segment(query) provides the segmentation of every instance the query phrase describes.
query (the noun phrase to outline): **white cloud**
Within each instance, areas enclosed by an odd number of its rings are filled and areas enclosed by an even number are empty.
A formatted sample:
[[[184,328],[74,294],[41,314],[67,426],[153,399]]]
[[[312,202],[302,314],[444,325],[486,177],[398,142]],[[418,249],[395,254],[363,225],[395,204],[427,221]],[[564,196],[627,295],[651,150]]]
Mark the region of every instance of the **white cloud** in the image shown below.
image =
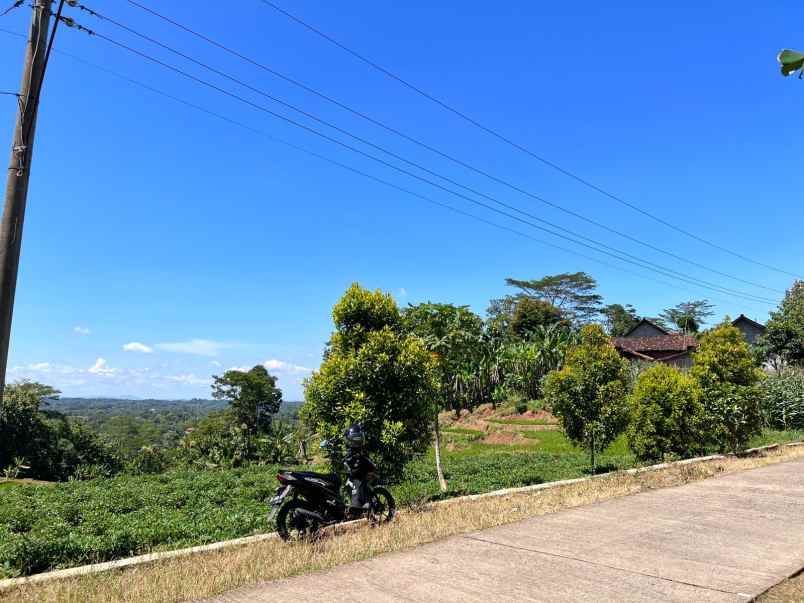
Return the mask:
[[[405,298],[403,297],[407,297],[408,293],[406,289],[403,287],[399,289],[399,296]]]
[[[268,359],[263,364],[267,370],[279,373],[289,373],[293,374],[310,373],[314,370],[313,369],[279,360],[275,359]]]
[[[217,367],[221,367],[222,365],[222,363],[216,360],[213,360],[209,362],[211,365]]]
[[[192,373],[185,373],[166,377],[167,380],[185,385],[211,385],[211,379],[199,377]]]
[[[46,362],[43,362],[39,363],[35,363],[31,365],[30,364],[30,369],[33,370],[37,370],[46,372],[50,371],[51,367],[50,363]]]
[[[92,332],[89,328],[80,326],[75,326],[73,329],[74,332],[80,335],[88,335]]]
[[[234,366],[236,367],[231,367],[226,370],[230,371],[247,372],[251,369],[247,367],[240,367]]]
[[[134,352],[144,353],[149,354],[153,352],[153,348],[139,342],[131,342],[124,345],[122,349],[125,351]]]
[[[105,376],[117,374],[120,370],[118,369],[108,367],[107,361],[104,358],[98,357],[94,365],[88,369],[87,368],[88,372],[97,375],[103,375]]]
[[[214,357],[218,355],[220,350],[233,347],[231,344],[201,339],[194,339],[189,341],[179,342],[159,343],[154,346],[158,349],[170,352]]]

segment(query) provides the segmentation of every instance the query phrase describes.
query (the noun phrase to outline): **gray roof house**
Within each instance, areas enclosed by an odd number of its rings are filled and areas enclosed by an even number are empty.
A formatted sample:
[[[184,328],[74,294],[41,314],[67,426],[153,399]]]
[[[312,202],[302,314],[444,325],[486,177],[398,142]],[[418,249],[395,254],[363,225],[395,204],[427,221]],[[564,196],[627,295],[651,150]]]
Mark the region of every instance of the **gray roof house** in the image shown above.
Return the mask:
[[[753,345],[756,344],[758,338],[765,334],[766,329],[765,325],[748,318],[743,314],[739,314],[741,315],[731,323],[742,333],[749,345]]]

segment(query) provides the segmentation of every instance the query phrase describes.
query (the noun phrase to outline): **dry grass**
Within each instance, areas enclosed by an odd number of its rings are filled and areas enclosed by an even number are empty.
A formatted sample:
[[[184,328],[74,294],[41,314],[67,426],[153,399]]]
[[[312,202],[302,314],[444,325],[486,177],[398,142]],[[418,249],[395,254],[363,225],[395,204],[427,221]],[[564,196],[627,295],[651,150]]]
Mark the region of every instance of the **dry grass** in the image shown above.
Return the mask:
[[[2,602],[59,601],[95,603],[148,601],[153,603],[179,601],[218,594],[241,586],[328,568],[455,535],[660,487],[676,486],[718,475],[762,466],[804,456],[804,446],[769,452],[766,456],[739,459],[731,458],[681,466],[633,475],[618,473],[596,479],[555,488],[500,497],[490,497],[431,506],[422,511],[403,513],[390,525],[375,529],[364,528],[325,538],[320,542],[289,545],[274,540],[212,553],[170,560],[107,573],[22,586],[0,593]]]
[[[799,574],[781,583],[764,594],[757,599],[760,603],[796,603],[804,601],[804,572]]]

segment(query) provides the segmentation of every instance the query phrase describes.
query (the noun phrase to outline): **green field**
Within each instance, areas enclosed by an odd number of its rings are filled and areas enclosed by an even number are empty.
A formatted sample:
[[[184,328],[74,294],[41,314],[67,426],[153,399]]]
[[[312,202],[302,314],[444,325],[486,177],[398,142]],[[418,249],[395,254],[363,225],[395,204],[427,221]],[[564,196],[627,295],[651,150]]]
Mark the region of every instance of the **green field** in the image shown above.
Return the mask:
[[[267,519],[267,503],[276,488],[275,465],[229,470],[175,471],[153,476],[126,476],[82,482],[76,481],[54,484],[0,482],[0,577],[24,575],[47,570],[121,558],[142,553],[201,544],[273,530]],[[438,490],[431,452],[407,465],[403,482],[392,487],[401,505],[414,505],[433,499],[584,476],[589,472],[588,456],[571,445],[559,431],[526,431],[521,434],[530,439],[521,445],[488,445],[462,437],[444,452],[444,464],[450,490],[444,495]],[[622,437],[599,457],[599,466],[605,470],[628,468],[636,464]],[[750,442],[752,446],[804,438],[804,432],[768,432]]]

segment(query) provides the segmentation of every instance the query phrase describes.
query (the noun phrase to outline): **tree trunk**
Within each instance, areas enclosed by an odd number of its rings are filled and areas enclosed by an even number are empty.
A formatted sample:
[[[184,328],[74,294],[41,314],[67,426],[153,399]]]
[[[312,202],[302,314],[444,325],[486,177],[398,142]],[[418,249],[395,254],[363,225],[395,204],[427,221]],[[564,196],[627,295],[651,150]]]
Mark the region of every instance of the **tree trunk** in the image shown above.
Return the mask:
[[[434,427],[434,438],[435,456],[436,470],[440,488],[442,492],[447,492],[448,486],[444,476],[441,460],[440,441],[440,429],[437,416]]]

